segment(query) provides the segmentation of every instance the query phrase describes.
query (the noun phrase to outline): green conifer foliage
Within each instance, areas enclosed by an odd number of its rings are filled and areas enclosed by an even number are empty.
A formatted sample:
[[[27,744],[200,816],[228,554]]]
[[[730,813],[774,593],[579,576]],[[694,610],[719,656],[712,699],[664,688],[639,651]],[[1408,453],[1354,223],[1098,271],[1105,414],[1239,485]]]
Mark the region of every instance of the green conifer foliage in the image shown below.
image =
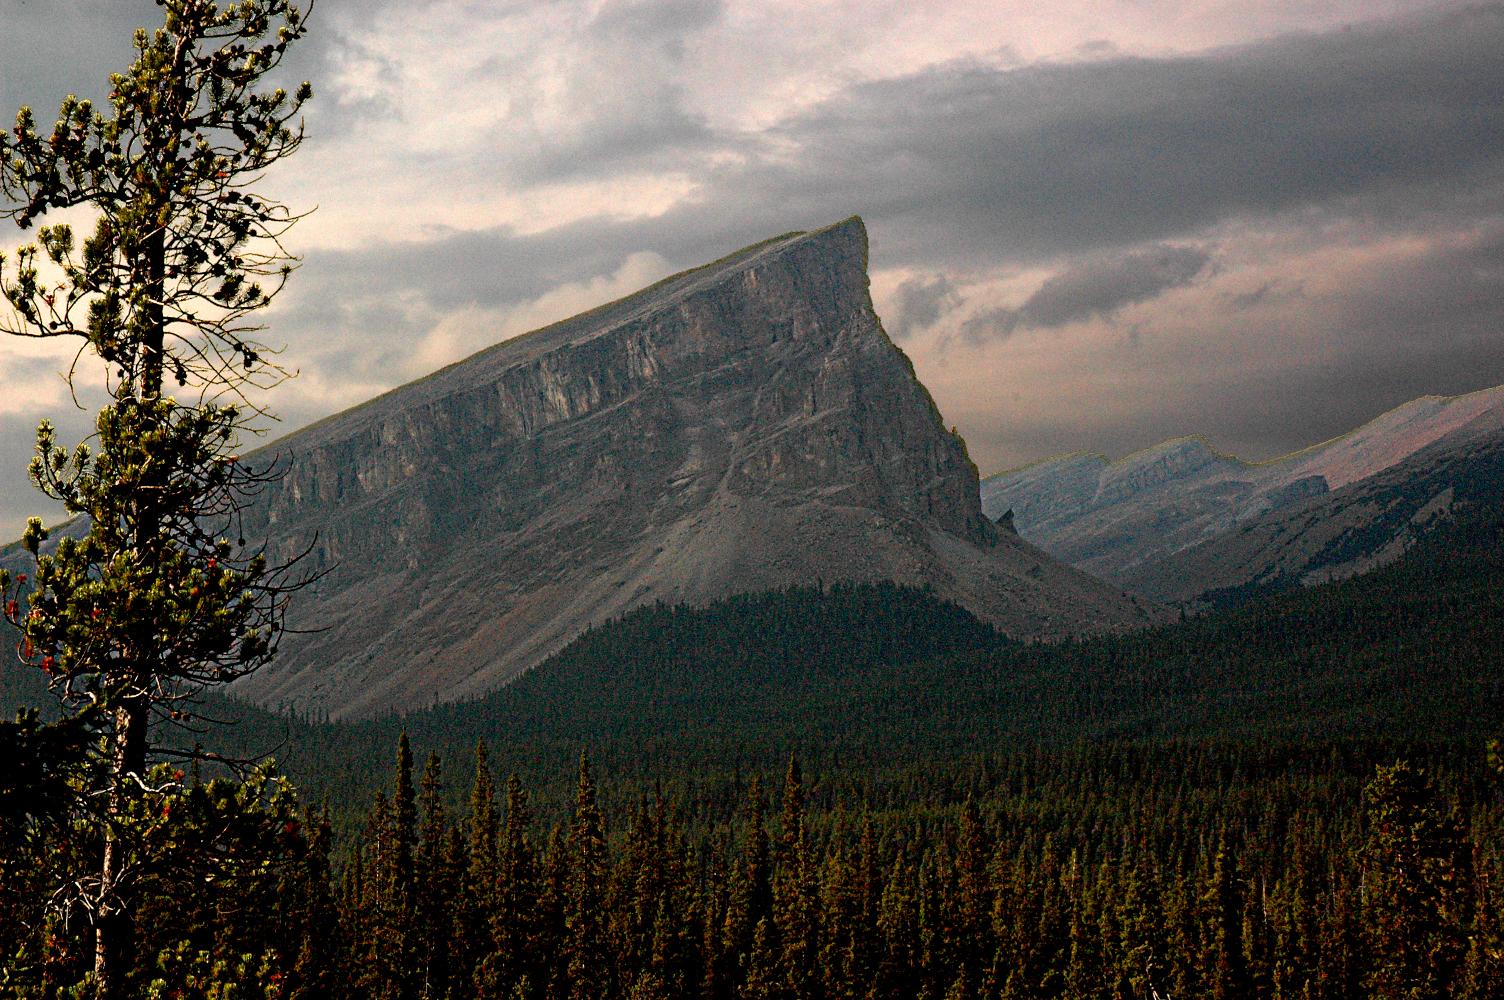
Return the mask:
[[[441,761],[437,754],[429,754],[419,786],[418,803],[421,815],[414,871],[415,974],[420,996],[445,996],[451,988],[449,903],[458,893],[458,869],[445,852],[449,823],[443,799],[444,786]]]
[[[24,538],[36,564],[31,574],[0,574],[3,613],[21,633],[21,660],[45,676],[65,715],[86,718],[103,737],[95,773],[80,785],[74,808],[88,812],[103,841],[97,877],[68,879],[58,905],[90,913],[95,935],[92,988],[106,1000],[140,990],[128,981],[145,874],[182,860],[159,852],[134,816],[168,807],[181,785],[147,783],[152,720],[182,721],[201,691],[256,670],[275,653],[290,581],[235,532],[236,513],[268,472],[246,468],[237,458],[264,391],[285,377],[251,319],[283,286],[295,264],[280,242],[296,216],[252,188],[259,176],[301,144],[300,110],[312,91],[306,83],[291,93],[264,83],[305,30],[302,13],[285,0],[160,0],[162,27],[136,32],[134,63],[113,77],[106,108],[69,96],[49,129],[22,107],[13,130],[0,135],[0,213],[25,229],[62,210],[83,208],[92,216],[93,233],[80,241],[68,224],[41,225],[35,241],[0,263],[0,331],[25,338],[67,341],[79,351],[78,377],[96,377],[110,400],[98,413],[93,447],[64,448],[48,421],[39,426],[30,474],[36,486],[71,513],[89,517],[88,533],[44,551],[48,531],[34,518]],[[166,395],[171,381],[183,398]]]
[[[1231,856],[1224,836],[1213,855],[1210,877],[1201,899],[1205,932],[1202,968],[1206,977],[1206,995],[1217,1000],[1240,1000],[1249,994],[1243,944],[1243,912],[1236,885],[1235,861]]]
[[[1375,998],[1418,1000],[1447,996],[1467,951],[1466,931],[1471,919],[1470,858],[1460,821],[1448,813],[1425,772],[1402,762],[1378,769],[1365,791],[1369,831],[1364,853],[1364,922],[1371,966],[1366,980]]]
[[[453,918],[450,963],[457,983],[475,983],[477,989],[483,988],[479,969],[490,947],[490,929],[487,922],[497,878],[497,844],[499,820],[487,748],[483,740],[475,743],[473,776],[469,795],[464,864],[457,894],[452,907]]]
[[[567,844],[569,869],[566,885],[565,914],[565,935],[563,950],[568,1000],[592,1000],[608,995],[613,972],[608,957],[604,907],[604,888],[608,875],[604,821],[596,801],[595,787],[590,774],[587,754],[581,753],[574,813]]]

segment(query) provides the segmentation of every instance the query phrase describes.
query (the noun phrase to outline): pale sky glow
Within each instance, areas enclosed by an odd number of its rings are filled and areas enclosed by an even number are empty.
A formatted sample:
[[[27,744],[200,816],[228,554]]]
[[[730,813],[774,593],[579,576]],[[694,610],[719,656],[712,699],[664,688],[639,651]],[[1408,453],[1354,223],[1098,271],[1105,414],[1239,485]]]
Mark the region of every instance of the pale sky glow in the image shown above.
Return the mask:
[[[294,207],[319,207],[289,241],[307,262],[267,320],[301,376],[271,400],[290,429],[490,345],[781,231],[818,227],[859,212],[869,225],[877,309],[985,473],[1068,449],[1124,453],[1166,437],[1200,431],[1222,449],[1261,458],[1333,435],[1417,394],[1460,392],[1504,382],[1504,27],[1504,4],[1392,0],[1170,2],[1166,0],[933,0],[607,0],[320,0],[294,72],[315,82],[307,145],[266,184]],[[106,74],[128,62],[130,28],[157,18],[151,0],[0,0],[0,116],[30,101],[44,120],[69,89],[97,97]],[[35,420],[52,415],[73,435],[87,430],[56,374],[68,359],[31,343],[0,342],[0,530],[13,533],[36,504],[23,480]]]

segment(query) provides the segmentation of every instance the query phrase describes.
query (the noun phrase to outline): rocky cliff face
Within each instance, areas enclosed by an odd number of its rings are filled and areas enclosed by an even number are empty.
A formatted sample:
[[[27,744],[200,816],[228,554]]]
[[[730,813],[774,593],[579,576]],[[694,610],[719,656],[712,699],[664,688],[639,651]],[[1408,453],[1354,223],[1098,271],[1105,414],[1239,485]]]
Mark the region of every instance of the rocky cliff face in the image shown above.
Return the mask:
[[[289,637],[280,661],[246,682],[240,693],[264,703],[292,703],[350,717],[478,694],[533,665],[583,629],[646,601],[701,602],[726,594],[815,581],[891,579],[929,585],[1016,634],[1048,636],[1133,625],[1153,617],[1155,610],[1052,560],[994,525],[981,511],[976,470],[874,314],[867,287],[865,229],[854,219],[818,232],[781,237],[666,281],[620,302],[508,342],[275,443],[257,457],[284,462],[287,474],[247,514],[246,537],[270,537],[276,554],[310,550],[309,564],[329,574],[297,601],[293,625],[320,631]]]
[[[1371,507],[1350,500],[1368,493],[1357,486],[1382,474],[1386,495],[1424,466],[1426,482],[1435,479],[1432,461],[1409,467],[1411,458],[1430,453],[1463,457],[1504,423],[1504,386],[1456,397],[1423,397],[1390,411],[1346,435],[1272,461],[1252,465],[1217,453],[1198,437],[1176,439],[1110,463],[1101,456],[1074,455],[991,477],[981,483],[985,511],[994,515],[1014,508],[1020,534],[1066,562],[1158,600],[1189,600],[1209,589],[1228,589],[1275,578],[1313,580],[1338,569],[1327,563],[1336,535],[1365,529]],[[1370,555],[1396,551],[1390,532]]]

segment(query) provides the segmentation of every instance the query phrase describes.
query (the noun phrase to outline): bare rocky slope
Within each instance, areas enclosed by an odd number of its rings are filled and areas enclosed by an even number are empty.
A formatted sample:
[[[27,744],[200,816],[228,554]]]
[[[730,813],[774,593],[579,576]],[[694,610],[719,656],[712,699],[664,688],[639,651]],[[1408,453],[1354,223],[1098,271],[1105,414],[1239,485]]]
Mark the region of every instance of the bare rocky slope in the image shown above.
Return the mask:
[[[1208,591],[1234,589],[1280,580],[1308,583],[1361,570],[1395,557],[1410,543],[1417,525],[1406,520],[1433,502],[1445,507],[1449,473],[1504,433],[1504,386],[1454,397],[1425,396],[1388,412],[1348,434],[1287,456],[1256,464],[1218,453],[1198,436],[1172,440],[1113,462],[1100,455],[1074,454],[990,477],[981,483],[984,509],[996,517],[1011,509],[1018,532],[1057,557],[1115,583],[1159,600],[1191,600]],[[1471,474],[1456,471],[1461,485]]]
[[[886,579],[928,585],[1014,635],[1050,637],[1135,626],[1159,618],[1161,610],[1051,559],[983,516],[976,469],[874,313],[868,290],[865,228],[853,218],[821,231],[780,236],[586,314],[507,342],[278,441],[251,458],[285,463],[286,475],[247,512],[246,537],[270,537],[273,553],[290,554],[311,546],[310,563],[328,575],[297,598],[292,625],[320,631],[289,637],[277,662],[243,684],[239,693],[256,701],[357,717],[480,694],[535,664],[587,627],[649,601],[702,603],[727,594],[822,581]]]
[[[1467,506],[1498,503],[1504,492],[1504,420],[1486,419],[1456,430],[1397,463],[1332,491],[1253,518],[1231,530],[1168,556],[1138,565],[1126,576],[1131,587],[1173,601],[1238,601],[1264,590],[1307,586],[1362,573],[1393,561],[1444,520]]]

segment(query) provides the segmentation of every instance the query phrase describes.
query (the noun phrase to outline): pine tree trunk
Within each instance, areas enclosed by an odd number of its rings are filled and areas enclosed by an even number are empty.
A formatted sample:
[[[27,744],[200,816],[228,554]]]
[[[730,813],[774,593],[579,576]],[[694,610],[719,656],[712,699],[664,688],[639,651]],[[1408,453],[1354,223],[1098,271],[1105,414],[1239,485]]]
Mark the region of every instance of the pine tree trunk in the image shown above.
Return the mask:
[[[96,928],[95,969],[97,1000],[126,1000],[125,979],[135,923],[135,905],[119,891],[118,885],[125,863],[122,844],[108,823],[101,871],[100,902]],[[145,773],[149,704],[144,689],[144,675],[120,677],[114,682],[127,692],[115,709],[108,811],[112,823],[124,810],[130,795],[131,776]],[[141,348],[139,396],[143,401],[161,397],[164,364],[165,326],[162,304],[166,270],[165,233],[159,227],[147,239],[144,254],[149,301],[147,330]],[[161,519],[150,480],[145,491],[133,500],[136,508],[135,547],[138,553],[156,553]],[[153,660],[151,649],[137,649],[137,655]]]
[[[96,925],[95,958],[94,970],[98,1000],[126,1000],[125,973],[130,942],[134,932],[134,910],[116,891],[125,863],[121,842],[107,825],[101,872],[100,904]],[[125,806],[129,776],[144,771],[146,745],[147,705],[144,699],[134,698],[116,708],[109,810],[111,816],[117,815]]]

